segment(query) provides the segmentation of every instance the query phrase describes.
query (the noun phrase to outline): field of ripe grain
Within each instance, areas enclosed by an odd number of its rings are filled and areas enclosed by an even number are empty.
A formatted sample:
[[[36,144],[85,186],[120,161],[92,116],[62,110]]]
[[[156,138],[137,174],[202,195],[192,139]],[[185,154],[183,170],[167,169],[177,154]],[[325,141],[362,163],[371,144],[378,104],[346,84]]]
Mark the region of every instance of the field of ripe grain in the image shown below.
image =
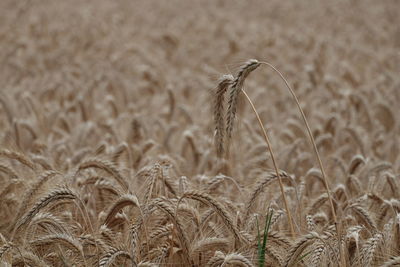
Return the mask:
[[[281,1],[277,0],[171,0],[165,1],[113,0],[1,0],[0,5],[0,266],[357,266],[400,266],[400,2],[396,0]],[[281,76],[267,64],[262,62],[267,62],[280,71],[299,100],[299,107]],[[306,127],[300,109],[304,112],[310,131]],[[266,128],[265,136],[259,122]]]

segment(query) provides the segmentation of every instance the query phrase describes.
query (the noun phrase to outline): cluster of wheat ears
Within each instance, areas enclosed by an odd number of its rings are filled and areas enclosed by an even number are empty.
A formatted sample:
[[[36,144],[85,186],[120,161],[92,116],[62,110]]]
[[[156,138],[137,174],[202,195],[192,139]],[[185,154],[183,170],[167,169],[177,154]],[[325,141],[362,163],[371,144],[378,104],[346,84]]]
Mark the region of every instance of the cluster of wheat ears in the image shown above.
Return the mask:
[[[400,115],[397,109],[400,101],[398,46],[392,36],[398,17],[390,15],[396,5],[371,3],[376,9],[364,7],[362,3],[354,3],[362,12],[352,12],[346,1],[338,1],[338,7],[313,4],[270,2],[283,8],[285,16],[257,13],[264,2],[241,9],[240,1],[226,5],[225,0],[211,5],[173,0],[173,8],[158,1],[144,1],[132,7],[130,1],[101,1],[90,4],[75,0],[68,4],[55,1],[27,2],[2,1],[0,10],[10,9],[9,16],[1,10],[0,41],[0,88],[0,266],[340,266],[400,266]],[[277,58],[270,54],[270,62],[279,65],[279,70],[269,63],[252,59],[242,63],[235,74],[222,75],[216,82],[214,67],[233,62],[237,56],[248,56],[251,52],[264,53],[265,49],[284,55]],[[286,12],[304,23],[311,20],[323,38],[326,29],[341,33],[348,37],[329,43],[317,38],[314,31],[297,33]],[[284,25],[272,33],[270,39],[259,34],[260,25]],[[385,33],[371,40],[369,33],[381,26]],[[351,25],[366,27],[370,32],[356,32]],[[159,31],[159,24],[172,25],[169,31]],[[205,49],[203,43],[208,37],[213,48]],[[335,16],[340,16],[347,26],[336,22]],[[161,14],[157,23],[150,14]],[[378,20],[381,14],[387,14],[387,20]],[[281,44],[294,43],[296,49]],[[224,44],[221,54],[214,52]],[[375,19],[363,20],[363,14]]]

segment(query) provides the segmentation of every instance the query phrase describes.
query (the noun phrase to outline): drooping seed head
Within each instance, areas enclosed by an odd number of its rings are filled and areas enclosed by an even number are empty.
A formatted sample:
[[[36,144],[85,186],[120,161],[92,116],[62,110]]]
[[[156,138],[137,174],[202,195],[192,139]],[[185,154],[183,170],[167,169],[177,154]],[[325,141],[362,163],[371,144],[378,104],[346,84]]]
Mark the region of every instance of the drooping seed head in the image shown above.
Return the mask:
[[[214,109],[213,116],[214,114],[215,132],[215,143],[217,154],[220,158],[223,154],[224,150],[224,139],[225,123],[224,104],[225,98],[225,94],[228,89],[232,84],[235,78],[231,75],[223,75],[219,80],[218,85],[215,91]]]
[[[245,80],[249,74],[257,68],[261,63],[255,59],[251,59],[244,64],[240,69],[234,81],[231,86],[229,99],[228,103],[227,120],[227,124],[226,133],[227,131],[228,140],[231,138],[237,109],[238,99],[239,94],[243,87]]]

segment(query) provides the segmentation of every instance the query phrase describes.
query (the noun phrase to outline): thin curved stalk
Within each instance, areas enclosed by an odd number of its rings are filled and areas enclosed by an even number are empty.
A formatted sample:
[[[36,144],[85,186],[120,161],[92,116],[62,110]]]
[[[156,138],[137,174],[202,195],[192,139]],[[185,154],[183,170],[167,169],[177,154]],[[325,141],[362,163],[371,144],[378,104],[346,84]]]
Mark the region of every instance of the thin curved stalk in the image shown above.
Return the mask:
[[[273,65],[267,62],[259,62],[269,67],[275,71],[280,77],[284,82],[286,86],[290,92],[301,114],[301,116],[307,129],[308,134],[314,150],[320,168],[324,183],[325,187],[329,200],[331,210],[336,230],[338,238],[339,251],[340,255],[341,265],[345,267],[345,263],[342,245],[340,239],[341,239],[340,228],[337,219],[336,212],[334,208],[333,201],[331,194],[325,171],[313,136],[307,120],[303,111],[299,103],[298,99],[293,90],[290,86],[288,82],[284,77],[280,71],[276,69]]]
[[[267,144],[270,155],[273,163],[274,169],[278,178],[280,188],[285,207],[288,217],[288,219],[290,227],[291,234],[293,238],[295,237],[295,233],[293,224],[292,219],[291,213],[288,206],[286,195],[284,191],[283,184],[275,158],[272,148],[272,146],[266,131],[264,127],[260,117],[254,105],[248,95],[243,89],[242,91],[243,93],[250,104],[256,116],[261,129],[265,140]]]

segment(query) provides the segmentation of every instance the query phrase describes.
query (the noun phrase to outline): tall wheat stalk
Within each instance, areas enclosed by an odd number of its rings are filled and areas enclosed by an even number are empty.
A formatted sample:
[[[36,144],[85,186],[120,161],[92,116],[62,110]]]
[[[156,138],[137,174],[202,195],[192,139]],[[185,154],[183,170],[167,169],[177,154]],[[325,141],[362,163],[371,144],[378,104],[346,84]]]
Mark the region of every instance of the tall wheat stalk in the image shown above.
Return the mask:
[[[340,256],[340,262],[341,266],[345,266],[345,261],[343,249],[341,242],[341,231],[339,223],[337,219],[336,212],[333,204],[333,200],[324,167],[316,145],[314,138],[307,120],[296,95],[291,87],[280,71],[276,69],[273,65],[267,62],[260,62],[260,64],[263,64],[269,67],[278,74],[283,81],[290,92],[300,112],[308,133],[316,157],[321,171],[324,184],[327,193],[332,214],[337,234],[339,248]]]
[[[230,89],[227,113],[227,124],[226,128],[227,138],[227,147],[229,147],[229,140],[231,139],[234,126],[234,120],[235,120],[239,94],[243,92],[251,106],[256,116],[262,131],[263,135],[268,147],[269,152],[273,162],[274,169],[278,178],[280,189],[288,217],[289,224],[292,237],[294,237],[295,233],[290,210],[288,204],[282,181],[272,148],[272,146],[261,120],[255,107],[251,100],[243,89],[244,83],[249,74],[260,66],[260,63],[255,59],[250,59],[241,67],[235,79],[233,81],[227,74],[220,79],[220,84],[217,88],[214,115],[217,133],[223,126],[224,121],[221,117],[221,109],[223,106],[223,101],[224,99],[221,95],[226,91],[226,87],[230,85]],[[223,151],[223,137],[220,133],[216,135],[221,137],[216,139],[217,152]],[[221,88],[225,88],[222,91]]]
[[[295,232],[293,224],[292,217],[288,204],[285,191],[284,190],[283,184],[281,176],[279,172],[279,169],[272,148],[272,146],[266,131],[264,127],[260,117],[253,103],[246,92],[242,90],[243,93],[250,104],[256,116],[261,129],[263,134],[263,136],[267,144],[270,155],[273,163],[274,169],[278,178],[280,189],[287,214],[290,228],[291,234],[294,239],[295,236]]]

